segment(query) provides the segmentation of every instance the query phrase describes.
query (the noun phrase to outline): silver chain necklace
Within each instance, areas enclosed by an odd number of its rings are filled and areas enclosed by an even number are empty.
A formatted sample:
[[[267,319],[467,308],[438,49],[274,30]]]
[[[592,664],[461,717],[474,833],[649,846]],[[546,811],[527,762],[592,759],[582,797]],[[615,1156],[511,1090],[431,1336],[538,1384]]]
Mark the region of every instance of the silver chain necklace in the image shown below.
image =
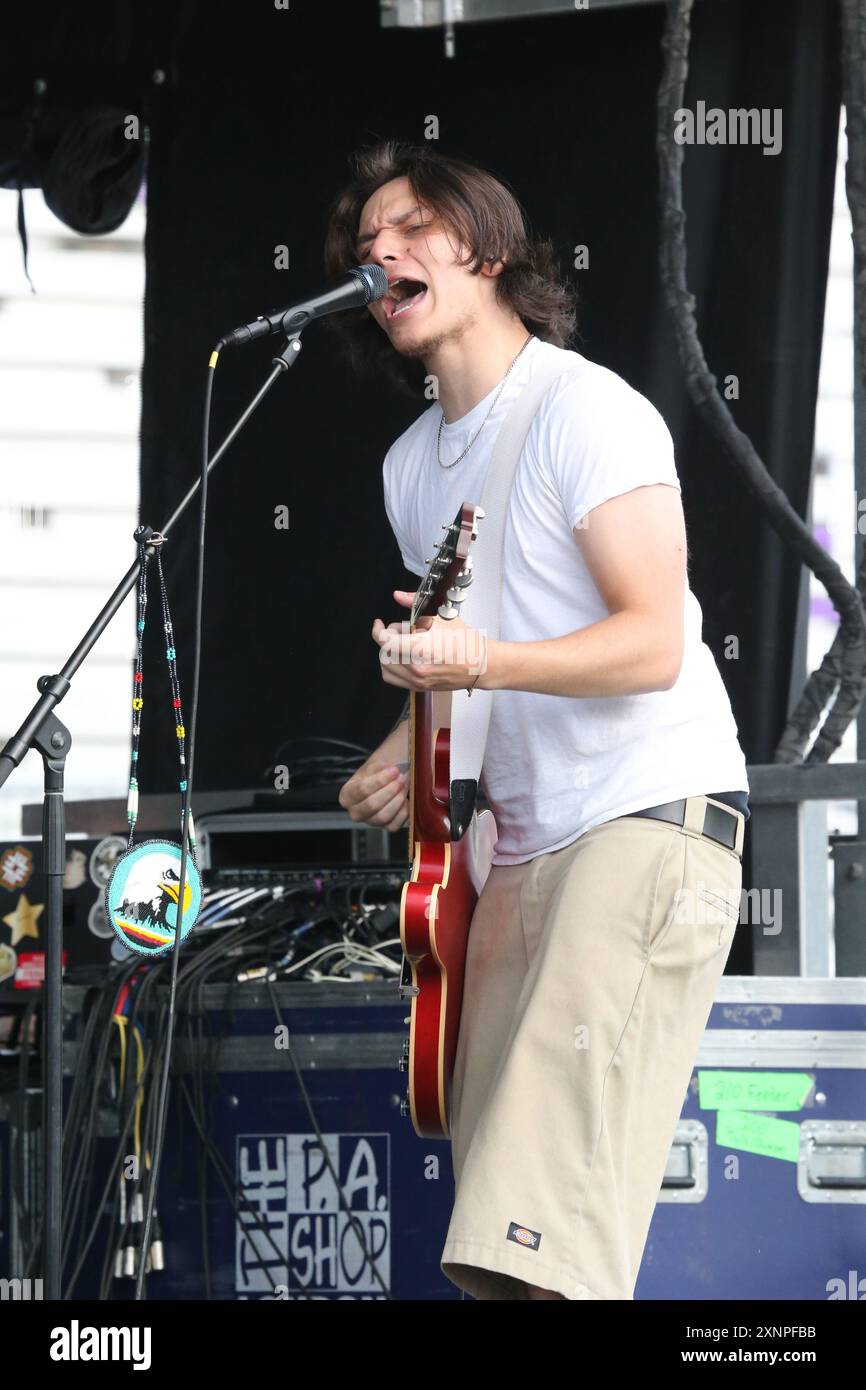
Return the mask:
[[[437,460],[440,467],[446,470],[453,468],[465,458],[479,436],[497,403],[512,370],[534,336],[530,334],[509,366],[505,374],[488,411],[475,433],[461,454],[451,463],[446,464],[442,463],[440,448],[442,430],[445,422],[443,410],[437,435]]]

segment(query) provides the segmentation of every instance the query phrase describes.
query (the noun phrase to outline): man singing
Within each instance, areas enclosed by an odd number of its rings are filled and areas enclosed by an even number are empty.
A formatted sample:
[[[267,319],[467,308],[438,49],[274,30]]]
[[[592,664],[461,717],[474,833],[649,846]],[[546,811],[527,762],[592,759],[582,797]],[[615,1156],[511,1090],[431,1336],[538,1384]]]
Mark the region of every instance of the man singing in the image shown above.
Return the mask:
[[[689,586],[684,520],[671,436],[656,409],[618,375],[566,348],[575,327],[571,292],[557,277],[549,245],[533,239],[514,195],[490,173],[423,148],[389,142],[356,155],[352,180],[333,206],[325,250],[329,273],[374,261],[388,274],[389,294],[366,309],[334,319],[354,361],[417,391],[434,382],[436,398],[390,448],[384,463],[384,505],[407,569],[423,577],[434,538],[464,502],[479,501],[501,423],[534,374],[556,360],[564,365],[532,420],[514,477],[504,539],[500,633],[487,642],[483,668],[436,657],[437,616],[426,630],[394,639],[400,624],[373,623],[383,680],[406,690],[444,692],[473,686],[494,692],[481,784],[499,827],[494,862],[472,917],[450,1121],[456,1194],[441,1269],[455,1285],[480,1299],[630,1299],[695,1058],[739,918],[743,832],[748,812],[746,767],[723,682],[702,636],[701,609]],[[339,794],[353,820],[396,830],[407,819],[406,715]],[[397,602],[409,608],[412,594],[394,591]]]

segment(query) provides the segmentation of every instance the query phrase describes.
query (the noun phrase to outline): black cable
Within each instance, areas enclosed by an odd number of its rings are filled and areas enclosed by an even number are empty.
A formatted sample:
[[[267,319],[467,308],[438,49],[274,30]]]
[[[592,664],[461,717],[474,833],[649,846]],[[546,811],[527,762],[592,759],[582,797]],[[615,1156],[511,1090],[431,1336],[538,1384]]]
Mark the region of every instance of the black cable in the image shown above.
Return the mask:
[[[104,1211],[104,1206],[112,1184],[116,1179],[118,1170],[123,1154],[124,1144],[132,1123],[139,1090],[144,1088],[150,1063],[146,1060],[142,1077],[136,1084],[131,1103],[127,1112],[122,1130],[122,1136],[100,1197],[96,1212],[87,1240],[84,1244],[69,1282],[65,1298],[70,1300]]]
[[[201,992],[205,976],[200,975],[195,994],[198,1007],[188,1012],[188,1036],[190,1047],[190,1071],[196,1096],[200,1109],[205,1133],[210,1135],[212,1131],[212,1110],[209,1116],[206,1111],[205,1086],[206,1063],[204,1030],[206,1019],[201,1004]],[[200,1145],[198,1157],[198,1176],[202,1261],[206,1300],[211,1301],[212,1295],[208,1227],[208,1170],[207,1153],[204,1145]],[[191,1006],[193,1001],[191,993],[190,1002]]]
[[[111,1179],[128,1151],[127,1141],[134,1121],[134,1113],[140,1087],[137,1083],[131,1094],[131,1099],[125,1121],[121,1122],[123,1099],[118,1095],[118,1139],[107,1182],[86,1237],[83,1228],[79,1240],[78,1255],[72,1282],[63,1296],[70,1299],[88,1251],[95,1237],[104,1212],[104,1205],[111,1183]],[[161,971],[161,962],[147,967],[140,984],[136,990],[130,992],[132,1007],[127,1016],[127,1030],[134,1030],[138,1008],[151,990]],[[109,996],[112,1014],[119,993],[116,979],[110,988]],[[137,958],[126,972],[127,977],[134,975],[141,967],[141,961]],[[141,1084],[143,1089],[149,1062],[147,1062]],[[89,1076],[89,1070],[85,1065],[83,1069],[85,1076]],[[127,1203],[127,1213],[131,1212],[131,1202]],[[83,1157],[79,1153],[79,1165]],[[138,1184],[142,1180],[139,1173]]]
[[[125,1069],[123,1087],[118,1092],[118,1125],[120,1136],[118,1148],[121,1152],[127,1149],[127,1137],[134,1137],[135,1110],[139,1104],[139,1088],[144,1098],[143,1111],[145,1122],[142,1126],[142,1140],[138,1171],[128,1190],[125,1185],[128,1181],[125,1172],[115,1184],[115,1192],[108,1220],[108,1236],[99,1287],[99,1301],[107,1301],[114,1274],[114,1267],[117,1255],[121,1256],[121,1272],[136,1203],[140,1192],[148,1147],[148,1133],[147,1124],[150,1112],[146,1107],[146,1099],[151,1093],[144,1084],[143,1075],[140,1089],[137,1078],[133,1079],[134,1041],[137,1035],[137,1018],[127,1013],[127,1064]],[[134,1100],[129,1125],[124,1128],[120,1122],[127,1096]],[[124,1200],[124,1219],[121,1225],[118,1220],[121,1192]],[[158,978],[158,972],[154,972],[151,978]]]
[[[204,1008],[203,992],[208,975],[219,969],[219,964],[214,961],[213,972],[200,972],[195,988],[195,1011],[191,992],[190,1033],[191,1048],[190,1067],[201,1117],[200,1132],[202,1139],[199,1149],[199,1191],[201,1226],[202,1258],[206,1297],[210,1299],[212,1295],[207,1214],[208,1176],[208,1160],[214,1163],[210,1150],[213,1146],[213,1102],[208,1106],[206,1098],[207,1087],[205,1078],[209,1071],[212,1077],[217,1074],[220,1039],[210,1035],[209,1042],[214,1056],[206,1058],[204,1031],[209,1018]],[[188,1107],[193,1108],[193,1098],[184,1084],[184,1097]],[[236,1223],[239,1223],[239,1212],[229,1193],[229,1199],[235,1210]],[[198,1038],[193,1040],[193,1019],[197,1022]],[[215,1087],[210,1086],[211,1096]]]
[[[143,1183],[144,1175],[148,1172],[147,1155],[151,1154],[151,1161],[156,1140],[158,1120],[158,1106],[154,1103],[155,1091],[153,1087],[145,1095],[145,1109],[141,1133],[142,1163],[140,1171]],[[147,1265],[156,1236],[158,1218],[156,1204],[154,1203],[153,1225],[151,1238],[145,1245],[143,1253],[145,1277],[147,1274]],[[136,1255],[137,1260],[142,1258],[142,1252],[140,1249]],[[138,1200],[139,1187],[136,1192],[136,1200]],[[135,1267],[133,1272],[137,1275],[138,1271]]]
[[[185,1098],[200,1138],[210,1157],[216,1173],[225,1191],[236,1217],[236,1223],[246,1236],[253,1229],[258,1229],[268,1242],[281,1262],[287,1260],[287,1253],[280,1250],[267,1227],[263,1222],[261,1214],[257,1212],[241,1189],[222,1155],[202,1128],[189,1095],[187,1083],[181,1079],[181,1091]],[[244,1205],[250,1208],[254,1220],[251,1225],[240,1226],[241,1207],[236,1198]],[[273,1289],[278,1287],[268,1271],[264,1271]]]
[[[324,744],[345,750],[353,756],[347,757],[345,752],[338,754],[312,754],[297,759],[292,769],[292,782],[296,786],[305,764],[326,763],[338,763],[338,770],[348,769],[350,772],[357,769],[371,754],[371,750],[353,742],[327,736],[305,735],[303,736],[291,736],[283,741],[276,749],[271,763],[263,772],[263,777],[268,777],[278,762],[280,753],[295,745]]]
[[[105,1012],[104,1025],[98,1028],[99,1046],[93,1070],[83,1069],[89,1104],[79,1154],[79,1171],[83,1173],[83,1181],[76,1181],[65,1227],[62,1262],[65,1267],[67,1261],[79,1212],[84,1217],[89,1209],[89,1200],[95,1176],[95,1167],[93,1160],[99,1107],[102,1096],[102,1084],[112,1047],[117,1041],[116,1031],[112,1026],[112,1017],[118,993],[116,983],[111,991],[103,991],[100,1002]],[[68,1153],[70,1138],[66,1147]]]
[[[79,1049],[79,1066],[76,1078],[81,1077],[75,1106],[70,1106],[70,1122],[64,1128],[64,1171],[70,1172],[69,1155],[74,1135],[77,1142],[77,1162],[75,1167],[80,1179],[74,1183],[71,1199],[65,1203],[62,1251],[62,1266],[66,1265],[80,1213],[86,1213],[89,1208],[85,1196],[89,1197],[93,1174],[91,1157],[104,1073],[115,1038],[108,1014],[104,1027],[97,1029],[95,1023],[88,1044],[96,1037],[99,1043],[94,1066],[80,1064],[86,1057],[83,1040]],[[105,1003],[106,992],[102,993],[92,1012],[96,1019]]]
[[[190,1088],[185,1080],[181,1077],[181,1091],[199,1135],[205,1153],[210,1160],[232,1206],[238,1227],[246,1234],[256,1228],[264,1236],[280,1260],[288,1258],[287,1252],[280,1251],[263,1220],[261,1214],[252,1206],[208,1132],[206,1113],[202,1095],[201,1112],[199,1116]],[[207,975],[220,968],[221,962],[215,961],[211,972],[197,972],[200,977],[196,985],[199,1001],[199,1015],[205,1014],[202,992],[207,982]],[[213,1040],[216,1050],[213,1060],[209,1060],[208,1069],[212,1077],[218,1074],[218,1050],[224,1038],[216,1036]],[[241,1210],[236,1197],[253,1216],[253,1223],[242,1225],[240,1219]],[[264,1270],[273,1289],[276,1285],[269,1272]],[[255,915],[263,915],[264,909],[259,909]],[[270,923],[263,930],[271,931]]]
[[[182,1091],[205,1150],[229,1198],[239,1228],[248,1236],[254,1229],[263,1233],[280,1260],[288,1262],[289,1252],[280,1251],[262,1222],[261,1216],[252,1208],[254,1219],[252,1224],[241,1224],[239,1206],[232,1196],[231,1187],[239,1195],[245,1207],[251,1205],[210,1137],[204,1091],[201,1085],[191,1087],[186,1081],[181,1080]],[[211,969],[202,969],[200,963],[195,963],[197,979],[192,983],[184,979],[182,988],[190,994],[189,1007],[201,1021],[207,1016],[203,995],[208,976],[222,966],[222,960],[217,960]],[[218,1074],[218,1052],[224,1037],[214,1037],[215,1053],[205,1061],[204,1037],[199,1026],[199,1042],[196,1059],[191,1062],[191,1067],[203,1077],[205,1068],[212,1077]],[[251,917],[267,919],[273,908],[284,911],[285,899],[268,902],[259,908]],[[308,1096],[302,1088],[308,1111],[321,1145],[323,1141],[320,1128]],[[272,934],[272,925],[266,920],[255,935]],[[325,1158],[338,1189],[339,1181],[325,1151]],[[273,1287],[277,1287],[267,1268],[264,1273]],[[369,1259],[362,1231],[359,1240]],[[341,1203],[348,1212],[348,1205],[341,1191]],[[193,1095],[194,1089],[199,1091],[198,1098]],[[355,1219],[349,1214],[350,1222]]]
[[[134,1030],[139,1007],[153,988],[163,968],[161,961],[144,968],[141,981],[137,988],[132,988],[132,977],[142,969],[142,961],[137,957],[133,962],[126,963],[120,976],[114,976],[108,983],[103,992],[108,1004],[107,1020],[100,1032],[100,1051],[103,1033],[112,1038],[111,1020],[122,985],[130,984],[131,1007],[127,1015],[127,1028],[131,1035]],[[138,1092],[137,1086],[132,1092],[133,1101],[125,1124],[121,1122],[125,1093],[118,1093],[118,1138],[111,1170],[115,1170],[128,1151],[128,1139],[133,1121]],[[89,1230],[85,1237],[83,1224],[78,1243],[75,1280],[97,1231],[103,1214],[105,1194],[94,1212]],[[98,1095],[101,1088],[101,1072],[90,1066],[87,1054],[81,1052],[76,1081],[81,1077],[89,1092],[94,1087]],[[85,1162],[91,1175],[95,1175],[95,1166],[90,1157],[92,1144],[86,1152],[79,1147],[76,1167],[81,1170]],[[72,1291],[69,1287],[63,1297],[70,1298]],[[98,1017],[98,1009],[93,1009],[91,1017]],[[82,1217],[89,1208],[85,1205],[82,1212]],[[72,1135],[68,1141],[71,1149]],[[131,1203],[126,1210],[131,1211]]]
[[[178,901],[174,946],[171,955],[170,987],[162,1071],[160,1076],[156,1134],[146,1201],[135,1293],[136,1300],[142,1300],[144,1288],[146,1253],[149,1247],[154,1208],[165,1135],[168,1089],[175,1020],[177,979],[182,937],[182,924],[187,856],[189,840],[189,817],[194,775],[201,652],[210,423],[212,404],[214,374],[218,353],[213,353],[210,359],[206,382],[202,434],[199,524],[194,629],[194,652],[188,761],[183,802]]]
[[[125,1185],[128,1181],[125,1172],[121,1175],[116,1202],[119,1206],[119,1191],[123,1188],[124,1200],[124,1220],[120,1231],[115,1234],[114,1252],[109,1242],[109,1253],[120,1254],[121,1278],[127,1277],[125,1267],[125,1255],[135,1235],[137,1225],[136,1214],[147,1175],[147,1156],[152,1147],[154,1126],[153,1088],[142,1085],[140,1098],[137,1076],[135,1082],[135,1094],[141,1109],[137,1158],[137,1170],[128,1189]],[[139,1027],[136,1010],[127,1016],[127,1064],[125,1074],[125,1091],[132,1087],[134,1072],[137,1068],[137,1043]],[[150,977],[157,983],[164,970],[164,965],[158,964]],[[107,1296],[106,1282],[111,1283],[111,1273],[106,1281],[104,1264],[101,1297]],[[160,1036],[161,1014],[157,1014],[154,1030],[156,1037]],[[130,1138],[134,1147],[135,1141],[135,1120],[133,1111]],[[141,1042],[143,1054],[146,1060],[147,1054],[143,1038]],[[136,1249],[134,1260],[140,1258],[140,1252]],[[132,1272],[133,1276],[138,1272],[134,1263]]]
[[[245,923],[206,947],[197,957],[186,962],[178,982],[175,1010],[180,1018],[187,1009],[192,1058],[193,1076],[205,1052],[205,1041],[201,1028],[201,1021],[205,1012],[201,1003],[196,1007],[194,995],[199,997],[209,974],[223,967],[227,948],[233,939],[243,940],[245,945],[252,944],[258,936],[272,933],[272,924],[266,922],[251,931],[250,924],[265,915],[276,905],[269,900],[251,914]],[[196,1088],[200,1094],[201,1118],[197,1113],[194,1099],[190,1095],[187,1083],[181,1080],[182,1091],[204,1147],[204,1153],[211,1158],[220,1181],[228,1192],[227,1180],[214,1159],[221,1158],[207,1132],[208,1118],[203,1086],[197,1083]],[[268,1239],[269,1234],[261,1219],[232,1178],[232,1183],[253,1216],[255,1224]],[[199,1019],[199,1048],[195,1046],[194,1028],[196,1019]],[[237,1216],[239,1209],[228,1193]],[[206,1203],[203,1203],[203,1221],[206,1220]],[[206,1268],[206,1280],[209,1286],[209,1263]],[[205,1259],[207,1259],[206,1233],[205,1229]],[[212,1039],[218,1048],[221,1039]],[[274,1249],[280,1254],[273,1242]]]
[[[158,959],[143,967],[139,958],[112,972],[89,1007],[85,1003],[85,1024],[79,1046],[79,1060],[68,1105],[63,1141],[66,1171],[86,1175],[85,1183],[77,1180],[73,1198],[66,1206],[64,1263],[68,1265],[73,1244],[77,1245],[74,1256],[76,1282],[79,1270],[96,1234],[104,1210],[101,1202],[88,1230],[83,1223],[75,1241],[77,1223],[90,1210],[89,1191],[96,1172],[93,1160],[96,1138],[96,1121],[103,1092],[103,1080],[117,1035],[111,1022],[121,990],[139,970],[143,973],[140,985],[130,989],[127,1023],[130,1046],[130,1068],[134,1066],[134,1037],[139,1014],[145,1010],[148,996],[164,971],[166,963]],[[127,1152],[131,1123],[119,1125],[119,1135],[112,1166],[116,1170],[119,1161]],[[127,1219],[122,1235],[126,1231],[143,1176],[142,1170],[127,1202]],[[41,1217],[36,1243],[31,1247],[28,1258],[28,1271],[38,1252],[42,1229]],[[115,1193],[110,1230],[115,1228],[117,1197]],[[123,1112],[124,1094],[117,1096],[119,1121]],[[27,1050],[18,1067],[27,1068]],[[215,946],[219,951],[225,944],[224,936]],[[30,1006],[30,1014],[40,1001],[35,998]]]
[[[110,1288],[114,1273],[114,1264],[119,1243],[117,1235],[118,1219],[118,1211],[120,1203],[120,1183],[115,1185],[115,1193],[109,1215],[109,1231],[115,1231],[114,1244],[110,1238],[106,1243],[102,1269],[100,1275],[98,1297],[99,1301],[107,1301]]]
[[[342,1208],[346,1214],[372,1273],[378,1281],[387,1299],[392,1299],[365,1239],[363,1229],[357,1221],[347,1201],[338,1175],[335,1171],[299,1067],[293,1050],[289,1044],[288,1053],[307,1112],[316,1134],[321,1153],[332,1179]],[[279,1025],[285,1027],[274,987],[270,980],[265,981]]]
[[[21,1242],[31,1247],[26,1261],[24,1278],[28,1275],[34,1255],[34,1239],[33,1224],[26,1199],[27,1193],[20,1188],[24,1169],[24,1158],[26,1143],[27,1097],[30,1063],[30,1036],[33,1018],[40,998],[34,994],[25,1007],[20,1021],[18,1071],[18,1089],[16,1100],[18,1119],[15,1144],[17,1159],[14,1165],[15,1177],[12,1187],[18,1217],[19,1229],[24,1228],[25,1240]]]
[[[197,1182],[202,1211],[202,1254],[206,1289],[210,1297],[212,1285],[207,1226],[207,1178],[211,1165],[229,1199],[237,1223],[257,1249],[259,1234],[282,1262],[290,1253],[278,1250],[258,1212],[248,1201],[213,1140],[214,1107],[219,1086],[219,1056],[226,1034],[214,1032],[203,994],[207,985],[231,963],[231,999],[241,986],[237,978],[239,959],[274,961],[310,914],[306,898],[319,896],[312,880],[287,885],[285,893],[256,900],[242,923],[224,930],[186,957],[177,974],[174,996],[176,1027],[183,1026],[190,1045],[189,1080],[182,1078],[178,1098],[178,1117],[190,1114],[202,1145]],[[113,1050],[105,1044],[105,1033],[111,1043],[118,1037],[110,1022],[122,984],[140,970],[142,978],[132,983],[127,1003],[128,1083],[117,1095],[119,1138],[104,1192],[91,1225],[78,1234],[71,1285],[65,1296],[70,1298],[105,1212],[105,1198],[127,1148],[139,1087],[134,1083],[136,1023],[146,1013],[158,1038],[166,1034],[167,1006],[150,1009],[152,991],[164,977],[168,961],[162,957],[143,967],[140,959],[112,978],[88,1011],[75,1083],[75,1124],[63,1138],[68,1153],[75,1144],[76,1167],[86,1162],[92,1181],[94,1173],[95,1121],[103,1090],[102,1078]],[[141,1167],[126,1204],[126,1219],[119,1231],[119,1182],[108,1210],[109,1234],[100,1277],[100,1298],[106,1298],[112,1278],[114,1252],[125,1249],[132,1215],[146,1179],[146,1157],[160,1120],[156,1086],[145,1086]],[[321,1131],[295,1058],[291,1056],[301,1094],[335,1186],[366,1259],[383,1289],[385,1285],[365,1243],[363,1230],[350,1210],[324,1146]],[[366,919],[353,915],[341,927],[343,904],[333,904],[333,917],[318,916],[318,926],[330,920],[346,940],[368,930]],[[148,1051],[145,1078],[155,1077],[166,1057],[156,1048]],[[338,879],[338,889],[351,900],[351,891],[365,880],[357,873]],[[141,1239],[136,1276],[146,1267],[151,1242]],[[102,1018],[109,1024],[95,1036]],[[67,1250],[73,1236],[67,1231]],[[277,1002],[269,981],[272,1003]],[[308,953],[314,957],[318,942]]]
[[[25,1263],[24,1277],[29,1277],[40,1252],[44,1222],[44,1212],[40,1209]],[[64,1143],[71,1116],[75,1108],[75,1080],[64,1126]],[[26,1079],[20,1078],[19,1088],[22,1102],[24,1098],[24,1092],[20,1085],[26,1084]],[[64,1220],[67,1214],[64,1209]],[[87,1030],[87,1025],[85,1025],[85,1033]]]
[[[83,1103],[81,1098],[84,1087],[84,1078],[90,1075],[89,1070],[86,1066],[77,1070],[64,1127],[63,1144],[63,1153],[68,1155],[70,1148],[70,1134],[74,1132],[78,1111]],[[96,1029],[98,1017],[98,1002],[103,998],[106,989],[110,990],[110,999],[114,999],[117,987],[109,982],[100,989],[97,1004],[88,1015],[82,1047],[89,1047]],[[29,1275],[41,1246],[44,1218],[44,1213],[40,1211],[36,1231],[26,1263],[25,1276]],[[64,1213],[64,1222],[68,1221],[68,1205]],[[79,1085],[79,1075],[82,1079]]]
[[[156,1121],[156,1108],[154,1102],[155,1088],[143,1085],[147,1071],[157,1072],[160,1054],[155,1048],[155,1055],[145,1063],[145,1076],[142,1081],[143,1102],[140,1129],[140,1149],[138,1171],[125,1198],[126,1206],[124,1223],[115,1237],[114,1251],[120,1251],[123,1265],[125,1253],[130,1243],[130,1227],[136,1225],[134,1217],[147,1176],[147,1154],[153,1150]],[[148,973],[148,989],[154,989],[164,971],[167,962],[157,960]],[[154,1033],[157,1039],[162,1035],[165,1005],[155,1008]],[[128,1017],[128,1027],[131,1037],[135,1035],[137,1024],[137,1014],[140,1000],[136,1000],[133,1010]],[[141,1250],[137,1246],[134,1258],[133,1278],[137,1276],[137,1262],[141,1257]],[[134,1125],[134,1118],[127,1128],[127,1136]],[[149,1248],[145,1253],[145,1273]],[[105,1281],[100,1296],[105,1297]],[[127,1075],[131,1075],[131,1068],[127,1068]],[[136,1083],[136,1098],[139,1089]]]
[[[100,1278],[99,1295],[100,1301],[106,1301],[114,1275],[114,1263],[119,1252],[123,1272],[124,1255],[128,1244],[130,1228],[143,1181],[149,1131],[148,1126],[150,1113],[145,1100],[151,1093],[145,1086],[145,1075],[142,1076],[140,1086],[137,1078],[130,1098],[133,1102],[128,1125],[124,1127],[120,1125],[123,1102],[129,1091],[129,1079],[132,1073],[132,1047],[128,1046],[128,1054],[130,1061],[126,1068],[123,1092],[119,1095],[118,1120],[121,1137],[118,1147],[124,1157],[123,1150],[127,1149],[126,1139],[133,1137],[135,1122],[135,1111],[140,1101],[139,1090],[144,1098],[143,1109],[144,1122],[141,1127],[142,1145],[137,1175],[132,1179],[128,1191],[124,1184],[130,1181],[122,1173],[115,1185],[115,1193],[108,1219],[109,1238],[106,1243],[106,1249]],[[124,1220],[121,1226],[117,1220],[122,1190],[124,1201]]]

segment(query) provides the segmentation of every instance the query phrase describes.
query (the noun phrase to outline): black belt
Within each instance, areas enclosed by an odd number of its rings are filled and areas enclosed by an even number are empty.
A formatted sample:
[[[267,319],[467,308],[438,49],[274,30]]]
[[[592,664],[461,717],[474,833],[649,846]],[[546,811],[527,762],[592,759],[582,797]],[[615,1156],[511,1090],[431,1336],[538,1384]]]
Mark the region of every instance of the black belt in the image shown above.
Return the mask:
[[[719,804],[707,801],[705,809],[705,815],[702,833],[709,838],[736,852],[736,846],[738,826],[738,816],[736,812]],[[661,820],[682,827],[686,817],[687,800],[683,799],[625,814]]]

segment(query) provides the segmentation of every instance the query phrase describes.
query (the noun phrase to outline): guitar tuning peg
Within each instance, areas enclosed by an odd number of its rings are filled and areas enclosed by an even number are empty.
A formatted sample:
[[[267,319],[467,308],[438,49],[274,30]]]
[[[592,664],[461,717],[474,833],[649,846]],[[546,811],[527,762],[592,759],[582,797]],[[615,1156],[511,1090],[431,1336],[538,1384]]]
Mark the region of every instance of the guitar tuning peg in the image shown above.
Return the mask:
[[[486,510],[479,506],[475,508],[475,518],[478,520],[485,519],[486,515]]]
[[[446,596],[450,603],[458,606],[464,601],[465,595],[462,587],[452,587],[447,591]]]
[[[459,615],[458,608],[450,602],[442,605],[438,608],[438,615],[445,620],[453,619]],[[449,599],[452,597],[449,591]]]

